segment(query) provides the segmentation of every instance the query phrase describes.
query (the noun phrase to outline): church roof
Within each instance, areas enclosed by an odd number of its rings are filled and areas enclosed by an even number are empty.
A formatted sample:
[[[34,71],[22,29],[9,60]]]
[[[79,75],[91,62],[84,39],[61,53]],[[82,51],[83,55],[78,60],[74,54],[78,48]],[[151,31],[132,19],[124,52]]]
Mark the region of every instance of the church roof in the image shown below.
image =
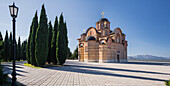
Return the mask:
[[[81,35],[86,35],[86,33],[82,33]]]
[[[87,35],[88,30],[91,30],[89,29],[94,28],[97,33],[101,33],[99,32],[98,31],[95,27],[89,27],[87,31],[86,32]]]
[[[102,18],[98,21],[108,21],[108,19],[106,18]]]
[[[86,39],[86,41],[92,40],[96,40],[97,39],[93,36],[88,36]]]

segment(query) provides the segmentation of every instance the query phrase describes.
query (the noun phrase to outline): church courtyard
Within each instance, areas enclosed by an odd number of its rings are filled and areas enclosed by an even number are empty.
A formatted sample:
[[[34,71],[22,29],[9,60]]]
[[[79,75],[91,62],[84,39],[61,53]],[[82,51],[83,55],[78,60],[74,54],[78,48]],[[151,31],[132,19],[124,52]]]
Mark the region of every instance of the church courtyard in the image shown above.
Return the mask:
[[[145,62],[138,62],[118,63],[91,63],[79,62],[76,60],[67,60],[65,64],[65,66],[56,67],[44,68],[38,69],[25,66],[24,65],[25,62],[17,62],[16,71],[17,69],[17,80],[18,82],[28,86],[106,86],[104,85],[111,86],[166,86],[164,85],[164,81],[169,79],[170,75],[170,63],[160,62],[149,62],[151,63]],[[4,65],[5,72],[11,73],[12,68],[12,64],[10,63],[2,63],[2,65]],[[10,73],[9,76],[11,77]]]

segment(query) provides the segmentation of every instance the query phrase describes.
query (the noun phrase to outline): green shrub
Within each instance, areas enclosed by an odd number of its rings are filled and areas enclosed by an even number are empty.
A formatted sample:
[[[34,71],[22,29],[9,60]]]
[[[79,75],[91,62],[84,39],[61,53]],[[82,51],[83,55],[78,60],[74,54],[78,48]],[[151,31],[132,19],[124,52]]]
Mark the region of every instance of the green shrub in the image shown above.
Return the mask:
[[[170,79],[169,81],[165,81],[165,85],[168,86],[170,86]]]

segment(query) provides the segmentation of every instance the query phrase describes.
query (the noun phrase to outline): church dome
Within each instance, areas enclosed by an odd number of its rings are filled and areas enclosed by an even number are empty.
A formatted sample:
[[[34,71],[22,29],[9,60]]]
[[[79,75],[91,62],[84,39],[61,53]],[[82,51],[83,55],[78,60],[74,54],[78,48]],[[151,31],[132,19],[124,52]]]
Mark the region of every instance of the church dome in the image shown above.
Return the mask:
[[[92,40],[96,40],[97,39],[93,36],[88,36],[86,39],[86,41]]]
[[[108,19],[106,18],[102,18],[98,21],[108,21]]]

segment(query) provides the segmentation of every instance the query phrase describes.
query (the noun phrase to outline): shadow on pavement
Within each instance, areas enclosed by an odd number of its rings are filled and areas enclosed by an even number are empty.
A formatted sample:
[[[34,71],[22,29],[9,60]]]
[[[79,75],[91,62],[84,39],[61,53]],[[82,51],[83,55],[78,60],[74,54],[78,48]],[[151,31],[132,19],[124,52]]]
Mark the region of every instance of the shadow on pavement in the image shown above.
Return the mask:
[[[84,68],[97,69],[107,70],[120,71],[134,72],[143,73],[159,74],[169,75],[170,75],[170,74],[164,73],[153,72],[145,71],[134,70],[122,69],[112,68],[98,67],[84,66],[70,65],[71,66],[60,67],[56,67],[46,68],[49,69],[64,71],[72,72],[83,73],[88,74],[101,75],[112,76],[121,77],[130,78],[141,79],[145,80],[160,81],[167,81],[163,79],[161,79],[151,78],[139,76],[135,76],[134,74],[134,76],[130,75],[116,74],[108,72],[99,71],[95,70],[84,69]]]

